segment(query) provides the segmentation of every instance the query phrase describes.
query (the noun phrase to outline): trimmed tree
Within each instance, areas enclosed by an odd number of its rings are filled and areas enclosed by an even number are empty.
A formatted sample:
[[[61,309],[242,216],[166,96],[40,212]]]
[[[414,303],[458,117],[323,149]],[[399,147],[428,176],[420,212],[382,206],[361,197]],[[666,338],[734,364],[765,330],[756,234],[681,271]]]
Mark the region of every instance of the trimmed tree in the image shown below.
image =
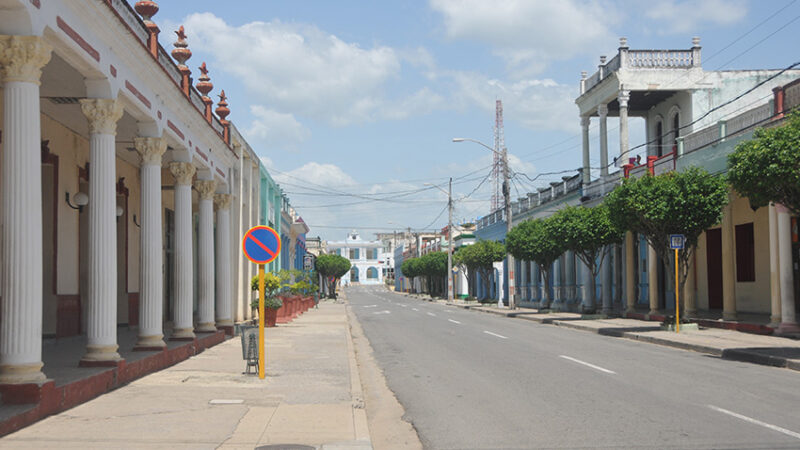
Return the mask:
[[[335,287],[340,278],[346,274],[351,269],[351,264],[348,259],[336,254],[325,254],[319,256],[316,261],[316,270],[322,275],[327,292],[330,297],[333,297],[335,291]]]
[[[684,249],[678,253],[679,277],[679,290],[683,290],[688,272],[690,259],[695,250],[700,233],[721,222],[724,207],[728,202],[728,189],[724,179],[710,174],[702,168],[693,167],[683,172],[672,172],[657,176],[646,176],[636,179],[627,179],[606,197],[604,201],[608,208],[612,222],[620,229],[642,234],[661,258],[667,268],[670,264],[670,251],[669,234],[683,234],[685,238]]]
[[[468,255],[472,252],[473,254],[475,250],[471,250],[472,245],[468,245],[457,248],[452,257],[452,262],[454,266],[459,268],[464,274],[467,281],[468,289],[468,295],[472,295],[472,273],[477,270],[477,265],[475,265],[475,260]]]
[[[460,248],[454,255],[458,264],[470,270],[475,270],[479,275],[483,281],[484,285],[488,286],[490,277],[493,270],[493,263],[501,261],[506,257],[506,250],[504,244],[494,241],[478,240],[474,244]]]
[[[738,144],[734,152],[728,156],[728,180],[736,191],[743,197],[747,197],[752,208],[756,209],[772,202],[784,205],[795,214],[800,214],[800,110],[792,113],[784,126],[756,130],[752,139]]]
[[[410,279],[412,291],[416,291],[414,284],[414,280],[416,277],[421,275],[420,268],[420,263],[419,258],[410,258],[404,260],[401,265],[401,270],[404,276]]]
[[[425,254],[420,259],[420,268],[424,276],[426,276],[428,283],[428,290],[431,295],[435,293],[441,293],[439,287],[441,283],[439,283],[447,274],[447,256],[446,252],[439,251]]]
[[[510,253],[516,258],[535,262],[544,276],[545,281],[546,305],[539,304],[541,309],[548,308],[552,302],[550,291],[551,281],[551,270],[554,263],[566,249],[564,242],[559,235],[557,226],[552,216],[548,218],[528,220],[517,225],[506,235],[506,244]]]
[[[589,295],[585,307],[587,312],[593,312],[596,307],[596,295],[595,280],[608,253],[608,246],[620,242],[624,234],[610,218],[608,208],[602,204],[592,208],[580,206],[569,206],[558,211],[552,218],[552,232],[557,235],[557,240],[563,242],[565,249],[572,251],[588,268],[591,274],[588,289]]]

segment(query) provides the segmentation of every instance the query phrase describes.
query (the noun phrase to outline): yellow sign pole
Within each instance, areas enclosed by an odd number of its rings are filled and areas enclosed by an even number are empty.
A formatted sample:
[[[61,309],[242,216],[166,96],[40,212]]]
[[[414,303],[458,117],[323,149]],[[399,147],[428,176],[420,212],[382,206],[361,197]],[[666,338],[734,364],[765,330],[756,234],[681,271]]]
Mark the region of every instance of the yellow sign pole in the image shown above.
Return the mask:
[[[259,282],[258,280],[259,296],[259,304],[258,308],[259,314],[259,357],[258,361],[259,367],[259,379],[265,379],[265,347],[264,343],[265,335],[265,271],[264,264],[259,264],[258,267]]]
[[[679,309],[679,283],[678,279],[679,275],[679,270],[678,253],[679,251],[676,247],[675,252],[675,299],[676,321],[676,332],[678,333],[680,332]]]

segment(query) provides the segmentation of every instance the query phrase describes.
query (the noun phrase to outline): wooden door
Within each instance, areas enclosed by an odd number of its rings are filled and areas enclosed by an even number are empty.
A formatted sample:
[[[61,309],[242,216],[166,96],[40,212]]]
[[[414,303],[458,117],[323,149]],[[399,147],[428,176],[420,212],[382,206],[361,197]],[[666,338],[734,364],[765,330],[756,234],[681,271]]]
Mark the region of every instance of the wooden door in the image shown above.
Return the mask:
[[[716,309],[718,310],[723,308],[723,299],[722,254],[721,229],[712,229],[706,231],[706,242],[708,285],[708,299],[709,309]]]

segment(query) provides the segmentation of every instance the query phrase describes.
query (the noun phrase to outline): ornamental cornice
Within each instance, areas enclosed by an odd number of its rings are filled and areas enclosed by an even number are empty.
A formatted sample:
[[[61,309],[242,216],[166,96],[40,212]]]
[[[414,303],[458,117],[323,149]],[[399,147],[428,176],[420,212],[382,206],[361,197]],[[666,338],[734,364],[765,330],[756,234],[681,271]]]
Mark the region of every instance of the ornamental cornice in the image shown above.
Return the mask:
[[[149,137],[138,137],[134,139],[135,148],[142,158],[142,164],[153,165],[161,165],[163,155],[167,148],[167,142],[165,138]]]
[[[218,183],[214,180],[197,180],[195,183],[195,187],[200,195],[201,200],[212,200]]]
[[[49,61],[51,57],[52,47],[39,36],[6,36],[0,36],[0,68],[3,82],[11,82],[16,81],[40,84],[41,70]]]
[[[93,99],[80,99],[81,110],[88,120],[89,124],[90,133],[95,134],[105,134],[116,135],[116,125],[118,120],[122,117],[123,111],[122,103],[116,99],[108,99],[97,98]]]
[[[177,185],[191,185],[192,179],[196,171],[195,167],[192,163],[186,162],[172,162],[169,166],[170,171],[175,178]]]
[[[218,210],[224,210],[229,209],[232,197],[230,194],[214,194],[214,202]]]

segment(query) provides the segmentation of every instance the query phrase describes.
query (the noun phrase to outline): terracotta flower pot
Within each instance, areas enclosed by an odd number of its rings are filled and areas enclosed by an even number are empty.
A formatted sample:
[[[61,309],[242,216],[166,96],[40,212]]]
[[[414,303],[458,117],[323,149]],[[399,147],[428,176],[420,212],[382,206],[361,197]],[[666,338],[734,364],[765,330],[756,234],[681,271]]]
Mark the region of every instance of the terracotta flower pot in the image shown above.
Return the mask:
[[[278,311],[277,309],[266,308],[265,313],[266,327],[274,327],[276,326]]]

